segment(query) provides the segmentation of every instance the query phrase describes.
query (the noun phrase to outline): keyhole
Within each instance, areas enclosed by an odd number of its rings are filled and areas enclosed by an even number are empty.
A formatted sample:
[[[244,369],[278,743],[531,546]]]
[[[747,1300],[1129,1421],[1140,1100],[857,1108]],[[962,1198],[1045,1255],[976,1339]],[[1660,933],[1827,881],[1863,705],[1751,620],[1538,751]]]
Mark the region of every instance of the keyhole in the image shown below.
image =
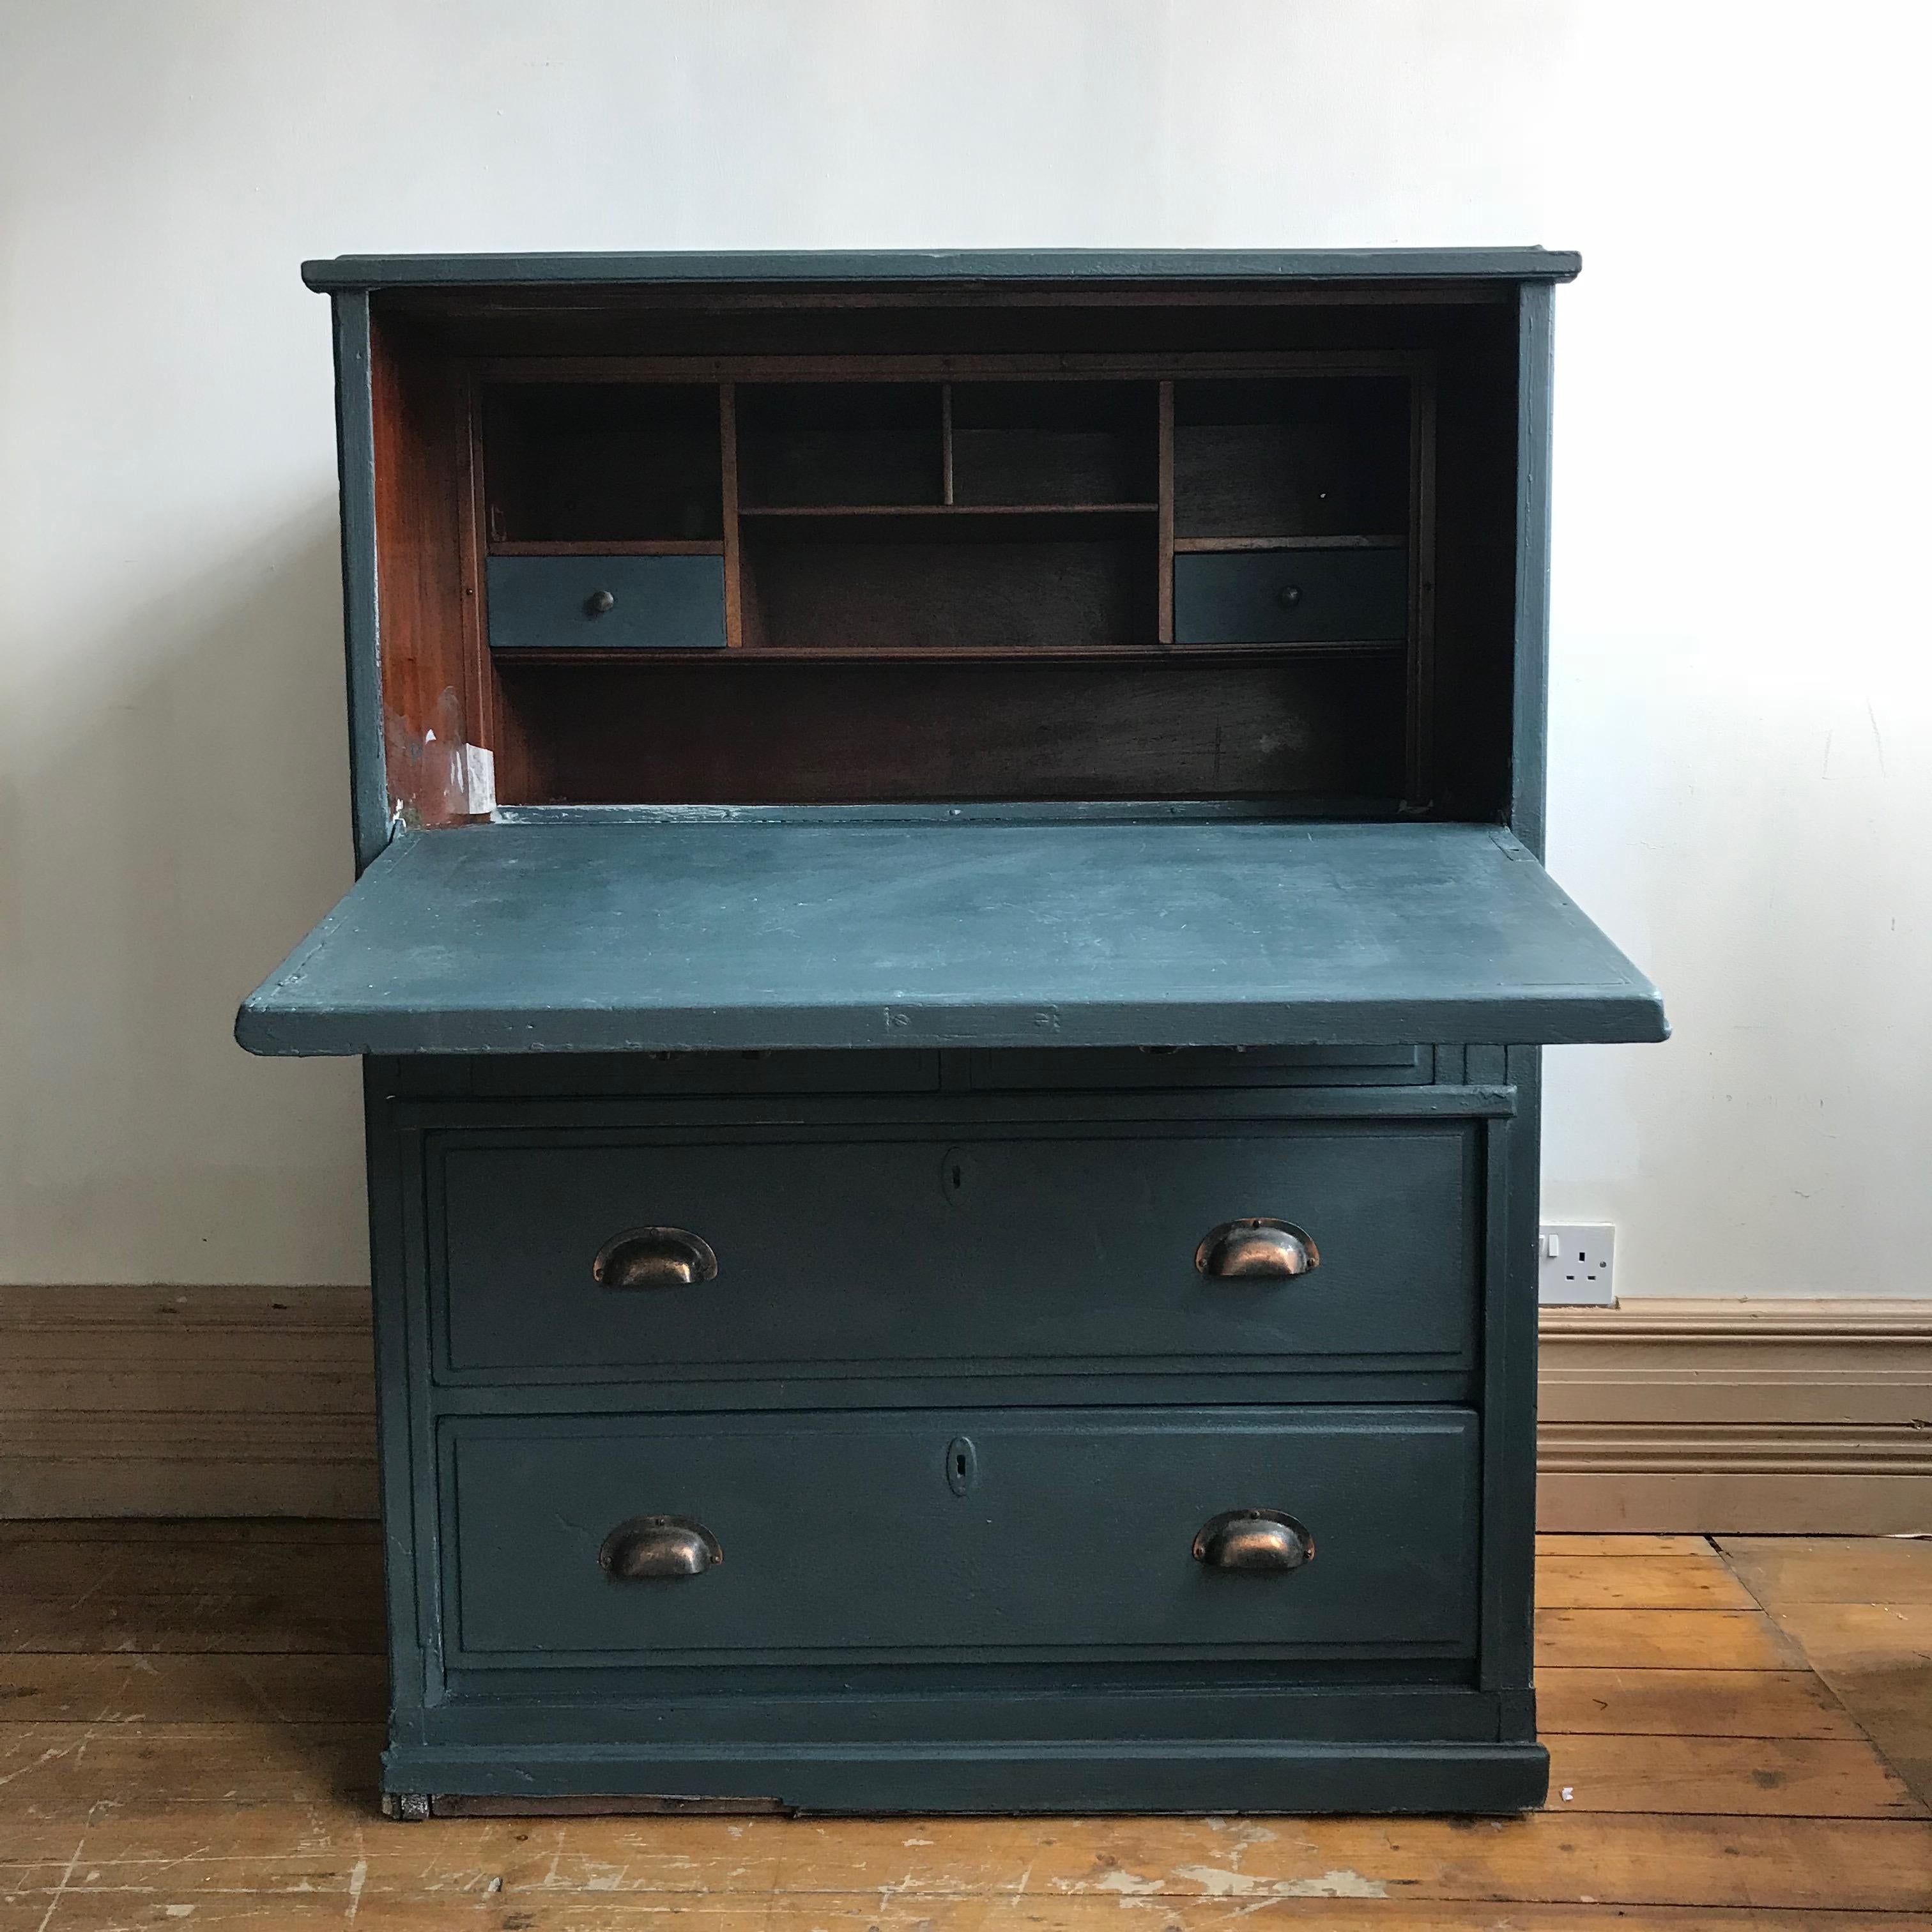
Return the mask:
[[[962,1147],[946,1150],[940,1162],[939,1178],[943,1193],[950,1202],[958,1202],[973,1182],[975,1176],[975,1164],[972,1155]]]
[[[964,1496],[974,1487],[976,1474],[976,1453],[970,1438],[962,1436],[956,1438],[946,1446],[944,1468],[948,1487],[955,1496]]]

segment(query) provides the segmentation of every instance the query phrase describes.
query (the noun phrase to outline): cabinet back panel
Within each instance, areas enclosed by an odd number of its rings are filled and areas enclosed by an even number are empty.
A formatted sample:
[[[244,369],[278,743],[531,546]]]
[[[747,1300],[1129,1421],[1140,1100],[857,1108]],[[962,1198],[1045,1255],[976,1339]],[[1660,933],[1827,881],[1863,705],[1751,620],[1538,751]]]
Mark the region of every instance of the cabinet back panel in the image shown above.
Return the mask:
[[[938,505],[942,496],[942,402],[938,384],[828,383],[741,386],[736,398],[741,500],[746,507]]]
[[[1008,505],[1153,502],[1159,490],[1157,392],[1154,384],[1084,381],[1047,383],[962,382],[950,392],[954,501],[962,504]]]
[[[1156,559],[1150,524],[1145,540],[1014,542],[961,540],[987,534],[978,530],[928,540],[807,541],[748,539],[742,550],[747,638],[754,648],[906,650],[989,647],[1030,649],[1151,644],[1156,638]]]
[[[1401,377],[1355,377],[1178,382],[1174,389],[1174,478],[1175,534],[1186,538],[1384,535],[1403,532],[1408,523],[1410,467],[1408,383]]]
[[[1022,662],[505,665],[502,680],[520,719],[528,753],[524,790],[505,803],[767,803],[1222,798],[1342,799],[1394,805],[1402,782],[1402,663],[1395,653],[1243,662],[1042,665]]]
[[[718,538],[723,529],[718,392],[712,385],[515,386],[488,392],[484,408],[485,465],[492,535],[512,541],[698,540]]]

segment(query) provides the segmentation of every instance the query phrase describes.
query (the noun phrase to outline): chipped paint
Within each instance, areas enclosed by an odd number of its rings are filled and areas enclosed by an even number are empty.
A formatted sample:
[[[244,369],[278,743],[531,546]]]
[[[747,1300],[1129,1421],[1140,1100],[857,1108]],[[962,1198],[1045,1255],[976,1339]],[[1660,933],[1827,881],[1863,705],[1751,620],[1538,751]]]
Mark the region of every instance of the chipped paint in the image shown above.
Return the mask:
[[[1198,1884],[1209,1898],[1232,1899],[1306,1898],[1376,1899],[1388,1897],[1388,1887],[1382,1881],[1366,1878],[1353,1870],[1336,1868],[1315,1878],[1264,1880],[1226,1867],[1187,1865],[1175,1868],[1174,1876]]]
[[[461,702],[454,687],[445,687],[418,730],[408,716],[392,709],[384,714],[384,749],[392,822],[412,828],[452,825],[487,813],[494,807],[494,760],[490,752],[467,743]]]
[[[1163,1888],[1161,1880],[1142,1878],[1125,1870],[1114,1869],[1094,1882],[1094,1890],[1117,1894],[1118,1904],[1124,1910],[1151,1910]]]
[[[1108,1873],[1095,1882],[1094,1889],[1134,1895],[1157,1893],[1162,1890],[1162,1882],[1156,1879],[1144,1879],[1123,1870],[1116,1870]]]

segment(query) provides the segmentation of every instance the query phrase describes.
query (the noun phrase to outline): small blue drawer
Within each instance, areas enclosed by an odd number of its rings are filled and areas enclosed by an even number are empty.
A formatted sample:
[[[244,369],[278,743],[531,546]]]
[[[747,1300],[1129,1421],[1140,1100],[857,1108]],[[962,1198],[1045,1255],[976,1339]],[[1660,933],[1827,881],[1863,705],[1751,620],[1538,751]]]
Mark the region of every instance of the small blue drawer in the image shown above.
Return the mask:
[[[712,555],[592,555],[554,556],[493,556],[488,565],[489,638],[493,649],[618,649],[715,650],[725,647],[724,567],[722,556]]]
[[[1186,553],[1174,558],[1174,634],[1177,642],[1192,644],[1400,642],[1408,635],[1409,603],[1408,569],[1404,548],[1376,548]]]

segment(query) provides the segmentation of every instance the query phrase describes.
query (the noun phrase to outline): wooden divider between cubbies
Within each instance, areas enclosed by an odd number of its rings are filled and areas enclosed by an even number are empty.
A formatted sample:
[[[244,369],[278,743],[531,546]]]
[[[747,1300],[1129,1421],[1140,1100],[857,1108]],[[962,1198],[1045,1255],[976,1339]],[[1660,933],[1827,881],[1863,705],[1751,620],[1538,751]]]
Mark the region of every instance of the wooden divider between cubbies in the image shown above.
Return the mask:
[[[743,643],[743,608],[739,510],[739,457],[736,419],[736,383],[728,380],[719,384],[719,412],[721,446],[722,525],[726,646],[728,650],[742,649]]]
[[[1411,494],[1408,537],[1411,603],[1408,656],[1408,676],[1406,790],[1412,809],[1425,809],[1433,800],[1432,724],[1434,711],[1436,389],[1433,367],[1422,366],[1411,371]]]
[[[1174,642],[1174,385],[1171,380],[1162,380],[1158,385],[1157,476],[1157,634],[1160,644],[1171,646]]]
[[[941,506],[953,507],[956,502],[955,453],[952,382],[947,381],[941,384]]]

